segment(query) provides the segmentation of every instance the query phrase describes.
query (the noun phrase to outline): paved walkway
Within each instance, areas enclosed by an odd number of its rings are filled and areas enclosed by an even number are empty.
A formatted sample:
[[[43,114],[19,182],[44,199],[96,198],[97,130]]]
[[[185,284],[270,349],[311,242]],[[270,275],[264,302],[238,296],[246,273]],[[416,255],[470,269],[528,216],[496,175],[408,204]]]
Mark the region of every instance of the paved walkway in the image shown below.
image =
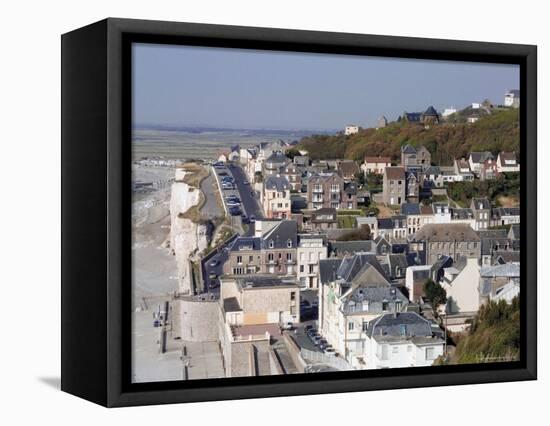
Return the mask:
[[[223,378],[225,375],[221,350],[218,342],[184,342],[184,347],[186,351],[186,356],[183,357],[184,365],[187,365],[188,376],[188,380],[216,378]]]

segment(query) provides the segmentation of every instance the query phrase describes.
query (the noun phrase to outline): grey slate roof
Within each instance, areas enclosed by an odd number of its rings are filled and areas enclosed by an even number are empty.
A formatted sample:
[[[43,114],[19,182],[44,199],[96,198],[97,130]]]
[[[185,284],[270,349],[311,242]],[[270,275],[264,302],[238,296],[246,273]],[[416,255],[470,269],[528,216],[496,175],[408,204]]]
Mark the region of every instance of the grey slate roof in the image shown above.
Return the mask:
[[[472,152],[470,153],[471,157],[473,163],[481,163],[489,159],[494,159],[492,153],[488,151],[483,151],[485,152]]]
[[[369,252],[374,253],[376,252],[376,244],[371,240],[360,240],[356,241],[333,241],[329,243],[329,249],[337,256],[341,255],[345,253]]]
[[[433,106],[429,106],[424,113],[425,116],[438,116],[438,114],[434,107]]]
[[[254,275],[235,276],[234,279],[241,288],[253,288],[276,287],[280,287],[297,286],[296,279],[295,277],[283,277],[270,274],[258,274]]]
[[[321,284],[325,284],[334,281],[337,277],[337,271],[340,264],[342,260],[335,258],[331,258],[327,259],[323,259],[319,261],[319,275]]]
[[[347,282],[351,282],[359,272],[363,270],[366,267],[373,267],[389,282],[390,280],[385,271],[380,264],[375,255],[363,253],[358,253],[353,256],[342,259],[337,273],[340,278]]]
[[[467,208],[452,208],[451,211],[451,218],[455,220],[459,220],[472,219],[474,218],[473,212],[471,209]]]
[[[480,270],[480,276],[484,278],[504,277],[515,278],[520,277],[520,264],[507,263],[506,264],[491,266],[482,266]]]
[[[282,176],[270,176],[266,179],[265,183],[265,187],[266,189],[275,190],[279,192],[283,192],[284,191],[289,190],[290,186],[288,181],[286,177]]]
[[[402,337],[425,336],[432,336],[432,332],[430,322],[414,312],[403,312],[396,315],[392,314],[385,314],[370,322],[368,327],[367,334],[369,337],[386,336]]]
[[[260,250],[261,248],[262,241],[260,237],[237,237],[233,242],[230,247],[230,251],[253,250]]]
[[[418,203],[403,203],[401,206],[401,214],[406,215],[420,215],[420,207]]]
[[[456,223],[458,224],[425,224],[414,236],[414,240],[419,241],[451,242],[469,241],[476,242],[480,241],[480,238],[476,232],[467,224]]]
[[[345,297],[341,309],[345,314],[358,313],[381,314],[384,312],[383,307],[383,302],[388,302],[388,309],[391,313],[395,311],[395,302],[401,302],[401,308],[404,309],[408,304],[408,299],[395,287],[358,287]],[[365,304],[362,302],[369,302]]]
[[[476,210],[490,209],[491,205],[488,199],[486,198],[473,198],[472,201],[473,208]]]
[[[405,144],[401,149],[402,153],[409,154],[414,154],[417,152],[415,148],[411,145],[409,144]],[[417,114],[415,113],[408,113],[411,114]]]
[[[274,152],[266,159],[266,163],[285,164],[289,160],[287,156],[280,152]]]
[[[263,237],[263,248],[268,249],[272,248],[277,249],[281,249],[288,248],[288,242],[291,241],[291,248],[297,248],[297,224],[295,220],[282,220],[280,223],[266,233]],[[269,247],[271,240],[273,243],[273,247]]]

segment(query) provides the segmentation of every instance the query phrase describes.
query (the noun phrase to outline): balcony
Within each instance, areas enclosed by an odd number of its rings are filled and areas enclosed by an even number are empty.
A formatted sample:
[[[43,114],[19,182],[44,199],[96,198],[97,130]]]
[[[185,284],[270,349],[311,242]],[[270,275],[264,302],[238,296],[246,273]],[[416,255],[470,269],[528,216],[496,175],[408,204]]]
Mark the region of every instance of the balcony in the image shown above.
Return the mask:
[[[314,193],[324,193],[324,191],[322,187],[316,188],[315,186],[312,191]]]

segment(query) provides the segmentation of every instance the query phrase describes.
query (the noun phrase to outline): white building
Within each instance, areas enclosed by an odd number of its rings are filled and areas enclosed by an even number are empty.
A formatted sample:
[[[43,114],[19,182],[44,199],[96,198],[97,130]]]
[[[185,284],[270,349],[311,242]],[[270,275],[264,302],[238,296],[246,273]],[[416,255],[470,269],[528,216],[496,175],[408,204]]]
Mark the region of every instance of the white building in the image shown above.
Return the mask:
[[[478,312],[481,302],[479,287],[480,269],[477,258],[467,258],[466,262],[457,267],[456,264],[452,267],[443,269],[444,273],[440,281],[440,283],[447,293],[447,313],[449,314]]]
[[[347,125],[344,130],[344,134],[347,135],[351,135],[355,134],[359,132],[359,127],[356,125]]]
[[[442,112],[441,116],[444,118],[448,117],[451,115],[456,113],[457,111],[457,109],[453,107],[449,107],[451,108],[447,108]]]
[[[516,154],[513,152],[500,152],[497,158],[497,170],[499,173],[520,172],[520,167],[517,161]]]
[[[324,235],[316,235],[302,234],[298,236],[297,259],[297,273],[298,283],[301,289],[314,289],[318,288],[319,282],[319,261],[327,258],[327,251],[328,251]]]
[[[509,107],[518,108],[520,104],[520,91],[518,90],[510,90],[505,94],[504,101],[504,106]]]

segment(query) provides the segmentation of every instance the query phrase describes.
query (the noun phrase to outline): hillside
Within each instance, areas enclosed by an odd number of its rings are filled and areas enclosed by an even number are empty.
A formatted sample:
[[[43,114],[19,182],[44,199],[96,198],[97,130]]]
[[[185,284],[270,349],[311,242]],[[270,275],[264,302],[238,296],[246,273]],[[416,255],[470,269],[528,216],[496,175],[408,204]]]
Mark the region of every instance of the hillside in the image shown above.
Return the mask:
[[[307,150],[311,158],[315,160],[319,159],[342,158],[361,160],[365,155],[374,156],[390,156],[394,162],[400,161],[400,149],[402,145],[408,143],[414,146],[423,145],[432,153],[432,163],[442,165],[453,165],[453,159],[467,156],[470,151],[490,151],[496,154],[501,151],[515,151],[519,153],[519,111],[515,109],[499,111],[480,118],[475,124],[457,123],[445,123],[425,128],[421,125],[399,122],[390,123],[387,127],[376,130],[372,128],[362,130],[358,133],[350,136],[340,134],[332,136],[317,135],[301,138],[298,148]]]

